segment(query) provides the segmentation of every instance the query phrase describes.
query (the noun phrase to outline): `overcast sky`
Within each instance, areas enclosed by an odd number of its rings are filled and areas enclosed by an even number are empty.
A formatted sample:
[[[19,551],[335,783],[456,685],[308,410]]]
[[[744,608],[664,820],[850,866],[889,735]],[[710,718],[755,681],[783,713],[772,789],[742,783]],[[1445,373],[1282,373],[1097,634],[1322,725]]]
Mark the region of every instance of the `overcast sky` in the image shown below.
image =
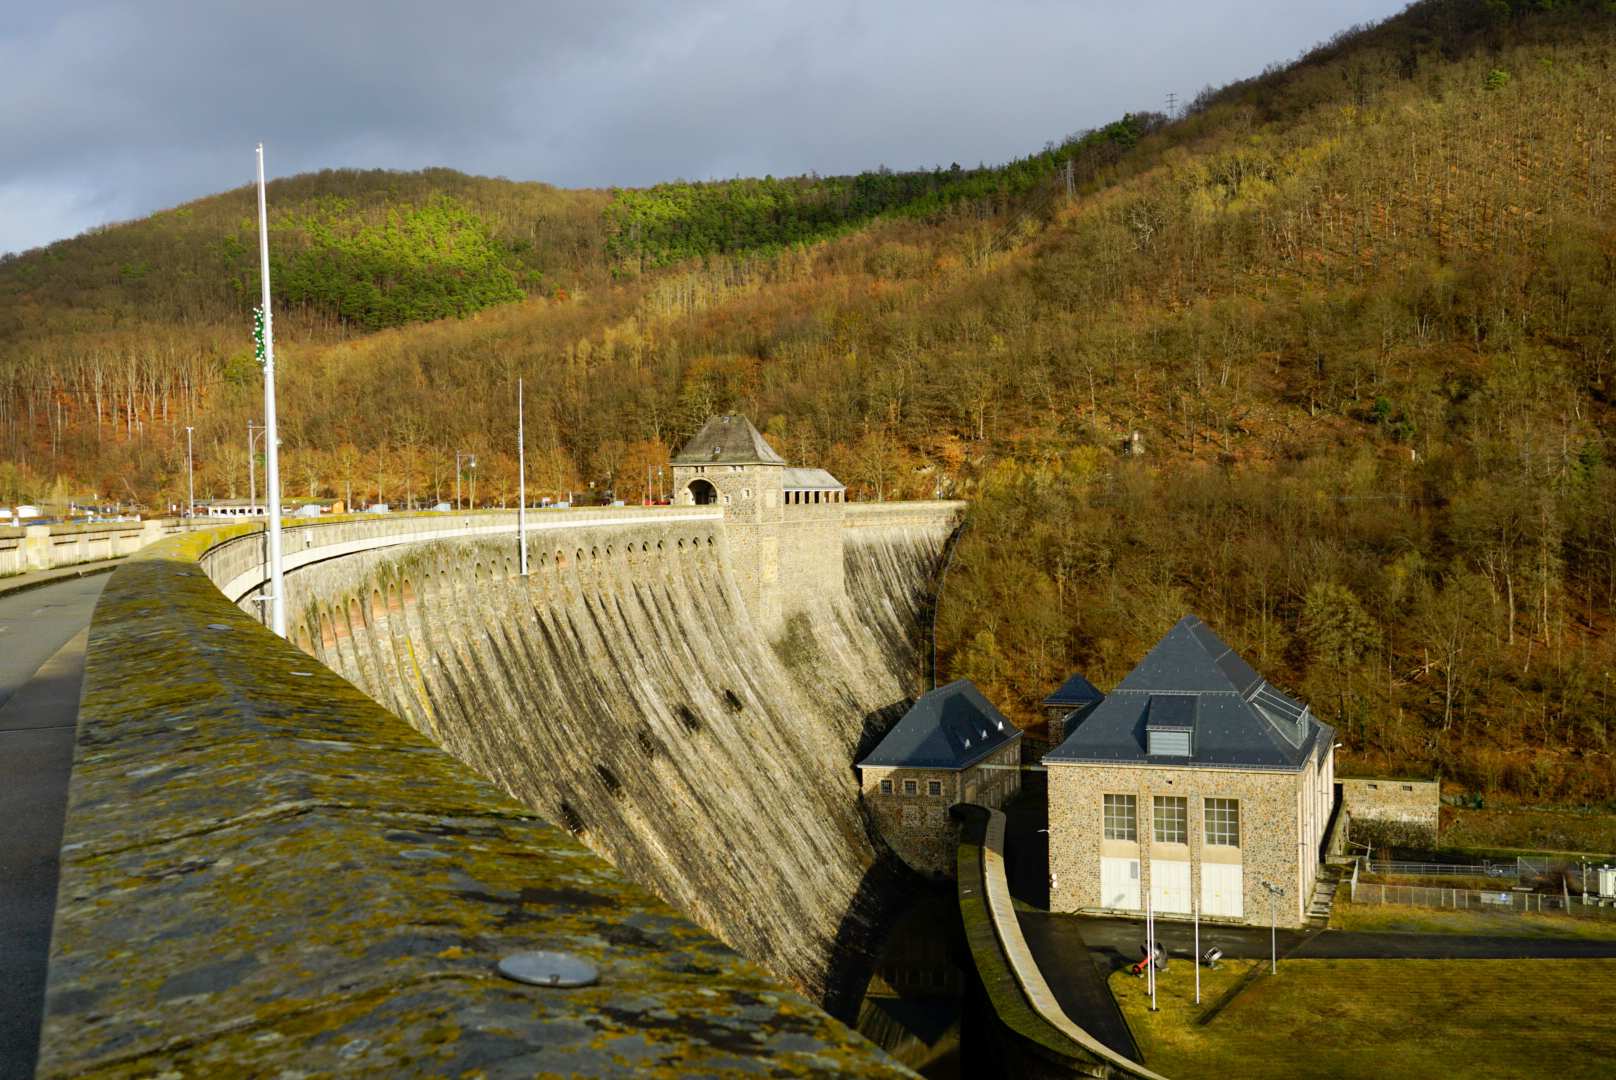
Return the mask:
[[[0,253],[26,249],[243,184],[253,177],[255,143],[264,141],[270,176],[341,166],[413,169],[432,165],[569,186],[644,185],[667,179],[853,172],[885,164],[896,169],[1002,162],[1132,110],[1163,109],[1169,92],[1182,99],[1290,58],[1340,29],[1400,11],[1402,0],[865,0],[588,0],[463,0],[459,2],[313,0],[0,0]]]

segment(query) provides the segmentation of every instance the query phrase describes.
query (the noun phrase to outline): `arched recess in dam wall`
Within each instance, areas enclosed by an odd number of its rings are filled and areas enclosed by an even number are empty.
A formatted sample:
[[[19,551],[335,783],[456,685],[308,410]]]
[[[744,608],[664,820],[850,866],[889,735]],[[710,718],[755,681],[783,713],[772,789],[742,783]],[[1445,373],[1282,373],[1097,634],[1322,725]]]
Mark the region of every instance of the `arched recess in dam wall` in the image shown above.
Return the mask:
[[[867,928],[866,879],[876,862],[851,766],[857,745],[899,716],[918,690],[919,625],[936,567],[962,507],[943,503],[850,507],[844,547],[847,595],[789,596],[782,630],[769,640],[757,631],[736,585],[722,519],[633,514],[560,526],[551,518],[530,542],[530,575],[521,578],[513,537],[464,535],[342,555],[307,565],[288,576],[288,626],[291,639],[519,799],[578,836],[740,950],[813,994],[828,992],[836,947]]]

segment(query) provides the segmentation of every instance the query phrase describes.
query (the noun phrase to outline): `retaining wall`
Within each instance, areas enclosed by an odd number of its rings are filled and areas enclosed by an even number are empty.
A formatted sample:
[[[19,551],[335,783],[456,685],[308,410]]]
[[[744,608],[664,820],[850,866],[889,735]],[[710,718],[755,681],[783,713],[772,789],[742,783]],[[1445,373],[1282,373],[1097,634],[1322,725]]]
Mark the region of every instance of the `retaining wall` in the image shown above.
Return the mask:
[[[1004,871],[1004,813],[971,804],[957,804],[951,812],[963,822],[958,871],[960,905],[967,937],[983,988],[1001,1022],[1015,1036],[1005,1055],[1019,1058],[1017,1075],[1077,1075],[1134,1080],[1160,1080],[1164,1078],[1110,1049],[1087,1033],[1060,1008],[1022,934]]]

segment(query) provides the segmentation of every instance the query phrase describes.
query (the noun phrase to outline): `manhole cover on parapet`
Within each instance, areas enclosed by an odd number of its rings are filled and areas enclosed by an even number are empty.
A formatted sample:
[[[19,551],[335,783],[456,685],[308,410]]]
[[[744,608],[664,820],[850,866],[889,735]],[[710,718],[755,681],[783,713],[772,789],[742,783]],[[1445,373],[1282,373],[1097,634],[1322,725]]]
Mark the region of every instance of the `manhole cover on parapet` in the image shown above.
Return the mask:
[[[546,951],[536,951],[512,955],[500,961],[497,968],[502,975],[516,981],[538,986],[567,988],[590,985],[596,982],[599,976],[597,969],[585,960],[570,954]]]

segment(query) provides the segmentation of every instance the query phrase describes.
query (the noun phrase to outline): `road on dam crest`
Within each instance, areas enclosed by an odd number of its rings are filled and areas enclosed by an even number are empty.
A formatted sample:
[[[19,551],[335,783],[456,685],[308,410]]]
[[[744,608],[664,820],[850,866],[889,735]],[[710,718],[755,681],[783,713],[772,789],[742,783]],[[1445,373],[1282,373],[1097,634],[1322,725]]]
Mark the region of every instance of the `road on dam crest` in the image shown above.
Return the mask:
[[[58,876],[58,859],[72,761],[78,704],[90,618],[107,579],[107,575],[71,579],[41,588],[0,595],[0,822],[5,822],[0,834],[0,1080],[23,1080],[33,1077]]]

